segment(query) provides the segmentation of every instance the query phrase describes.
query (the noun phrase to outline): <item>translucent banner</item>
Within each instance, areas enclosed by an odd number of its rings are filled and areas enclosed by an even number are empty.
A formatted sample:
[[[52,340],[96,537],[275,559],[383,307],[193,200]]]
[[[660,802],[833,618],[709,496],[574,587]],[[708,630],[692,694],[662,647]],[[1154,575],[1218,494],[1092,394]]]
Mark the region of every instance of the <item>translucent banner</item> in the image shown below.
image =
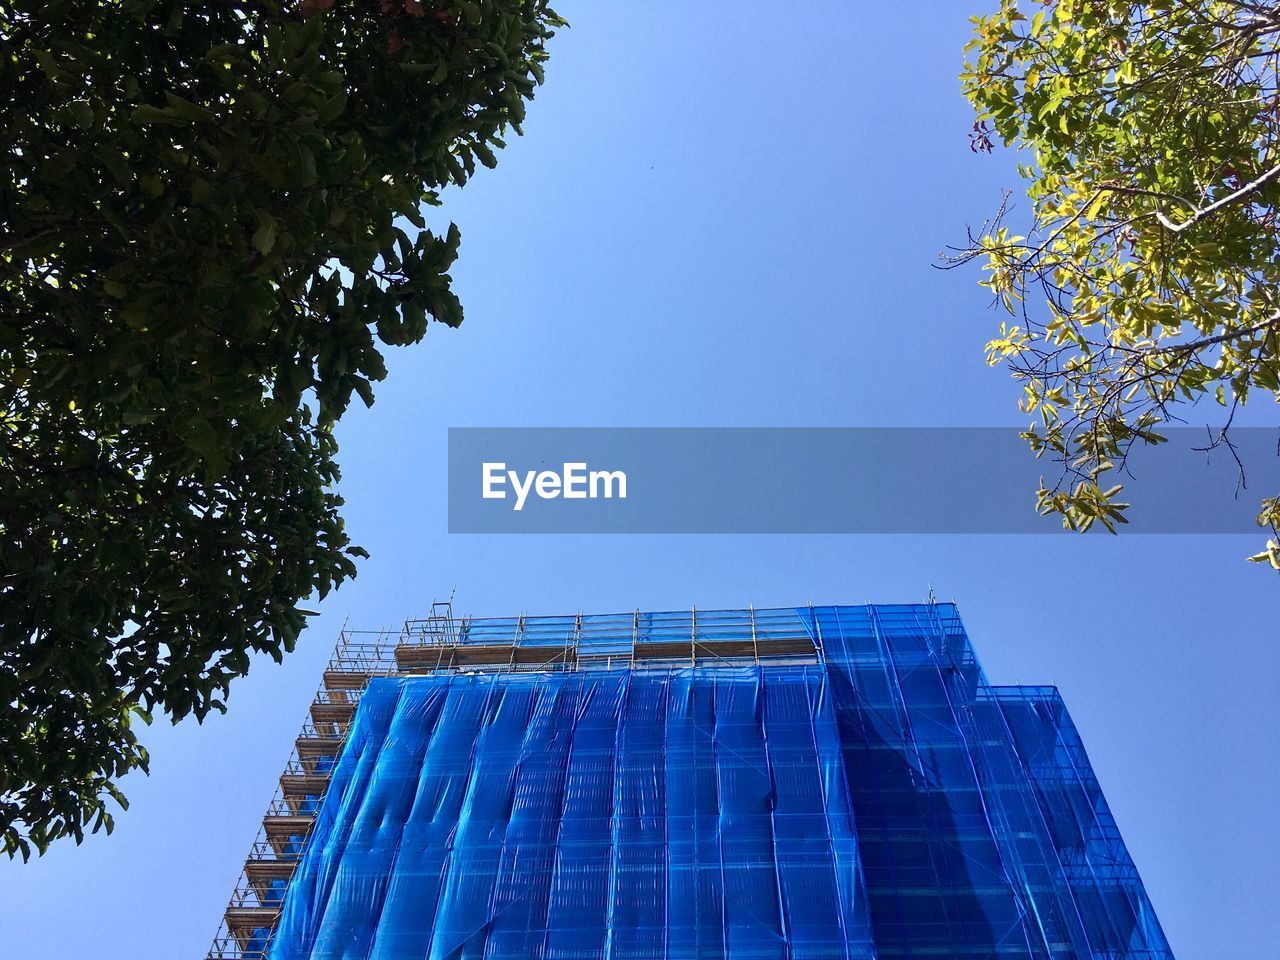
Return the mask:
[[[1062,531],[1060,518],[1038,514],[1036,492],[1042,486],[1071,488],[1078,480],[1047,455],[1038,460],[1013,428],[453,428],[448,441],[448,514],[451,533],[1042,533]],[[1280,460],[1275,429],[1238,428],[1231,433],[1232,446],[1210,447],[1213,438],[1202,429],[1166,429],[1167,443],[1135,446],[1125,465],[1104,475],[1102,486],[1124,485],[1128,533],[1257,533],[1255,518],[1262,498],[1280,493]]]

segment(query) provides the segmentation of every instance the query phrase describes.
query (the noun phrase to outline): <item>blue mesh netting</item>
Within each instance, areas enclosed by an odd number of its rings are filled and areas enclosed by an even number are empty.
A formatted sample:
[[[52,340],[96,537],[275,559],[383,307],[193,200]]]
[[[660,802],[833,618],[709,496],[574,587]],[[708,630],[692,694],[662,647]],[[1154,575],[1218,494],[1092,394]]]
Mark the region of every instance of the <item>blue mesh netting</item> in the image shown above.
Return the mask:
[[[692,958],[1050,958],[1054,960],[1173,960],[1061,701],[1053,689],[987,686],[951,606],[819,607],[796,612],[826,654],[822,664],[445,675],[376,680],[366,690],[290,892],[269,954],[276,960],[312,960]]]

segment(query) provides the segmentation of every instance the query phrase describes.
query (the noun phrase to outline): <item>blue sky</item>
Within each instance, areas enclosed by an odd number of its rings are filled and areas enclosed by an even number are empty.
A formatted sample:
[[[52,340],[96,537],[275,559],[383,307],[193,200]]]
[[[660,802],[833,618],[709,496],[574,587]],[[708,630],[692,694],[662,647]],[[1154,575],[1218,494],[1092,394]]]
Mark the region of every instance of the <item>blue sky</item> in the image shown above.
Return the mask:
[[[446,533],[445,444],[448,426],[1017,425],[1015,384],[983,364],[982,345],[997,322],[973,274],[934,271],[937,252],[996,207],[1003,186],[1016,186],[1010,155],[976,156],[967,149],[971,118],[956,81],[969,14],[993,5],[937,1],[908,16],[862,3],[617,4],[558,3],[574,26],[553,41],[548,81],[498,166],[448,198],[436,221],[456,220],[464,237],[456,279],[468,316],[461,330],[432,329],[422,346],[394,352],[374,409],[352,411],[341,430],[346,516],[354,538],[372,551],[357,580],[326,600],[296,654],[281,667],[264,661],[232,692],[229,716],[146,731],[154,773],[126,784],[133,804],[113,836],[57,848],[37,863],[0,865],[0,930],[9,956],[203,957],[340,626],[391,627],[457,589],[456,610],[482,615],[922,599],[929,589],[957,602],[992,680],[1057,683],[1063,691],[1179,960],[1272,954],[1280,860],[1273,801],[1280,791],[1276,577],[1241,559],[1257,547],[1257,537],[871,536],[451,536]]]

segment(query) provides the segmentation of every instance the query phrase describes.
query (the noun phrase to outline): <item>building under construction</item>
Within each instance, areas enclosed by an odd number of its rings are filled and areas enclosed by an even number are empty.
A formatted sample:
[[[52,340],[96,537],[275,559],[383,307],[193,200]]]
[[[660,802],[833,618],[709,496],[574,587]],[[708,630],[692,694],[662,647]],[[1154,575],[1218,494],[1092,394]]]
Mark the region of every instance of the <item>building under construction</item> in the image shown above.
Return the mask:
[[[1169,948],[1058,691],[1050,686],[992,686],[984,677],[953,605],[931,603],[456,620],[447,604],[391,633],[343,632],[209,957],[290,960],[542,960],[730,958],[944,958],[948,960],[1172,960]]]

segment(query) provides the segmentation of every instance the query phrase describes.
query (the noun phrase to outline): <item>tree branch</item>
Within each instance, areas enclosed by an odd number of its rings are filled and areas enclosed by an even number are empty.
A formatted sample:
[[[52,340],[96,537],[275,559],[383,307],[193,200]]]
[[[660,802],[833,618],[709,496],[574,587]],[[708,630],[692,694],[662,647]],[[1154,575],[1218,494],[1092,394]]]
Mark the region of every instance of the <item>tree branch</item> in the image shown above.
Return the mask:
[[[1181,233],[1200,221],[1263,186],[1280,175],[1280,164],[1267,171],[1251,182],[1204,208],[1193,208],[1193,213],[1187,220],[1177,223],[1172,221],[1160,210],[1155,210],[1154,215],[1163,227],[1174,233]],[[1121,192],[1140,192],[1133,189],[1115,186],[1110,186],[1107,188]]]
[[[1280,321],[1280,313],[1275,313],[1267,320],[1250,327],[1232,331],[1191,342],[1163,347],[1152,350],[1152,354],[1193,352],[1206,347],[1222,343],[1252,334],[1275,328]]]

